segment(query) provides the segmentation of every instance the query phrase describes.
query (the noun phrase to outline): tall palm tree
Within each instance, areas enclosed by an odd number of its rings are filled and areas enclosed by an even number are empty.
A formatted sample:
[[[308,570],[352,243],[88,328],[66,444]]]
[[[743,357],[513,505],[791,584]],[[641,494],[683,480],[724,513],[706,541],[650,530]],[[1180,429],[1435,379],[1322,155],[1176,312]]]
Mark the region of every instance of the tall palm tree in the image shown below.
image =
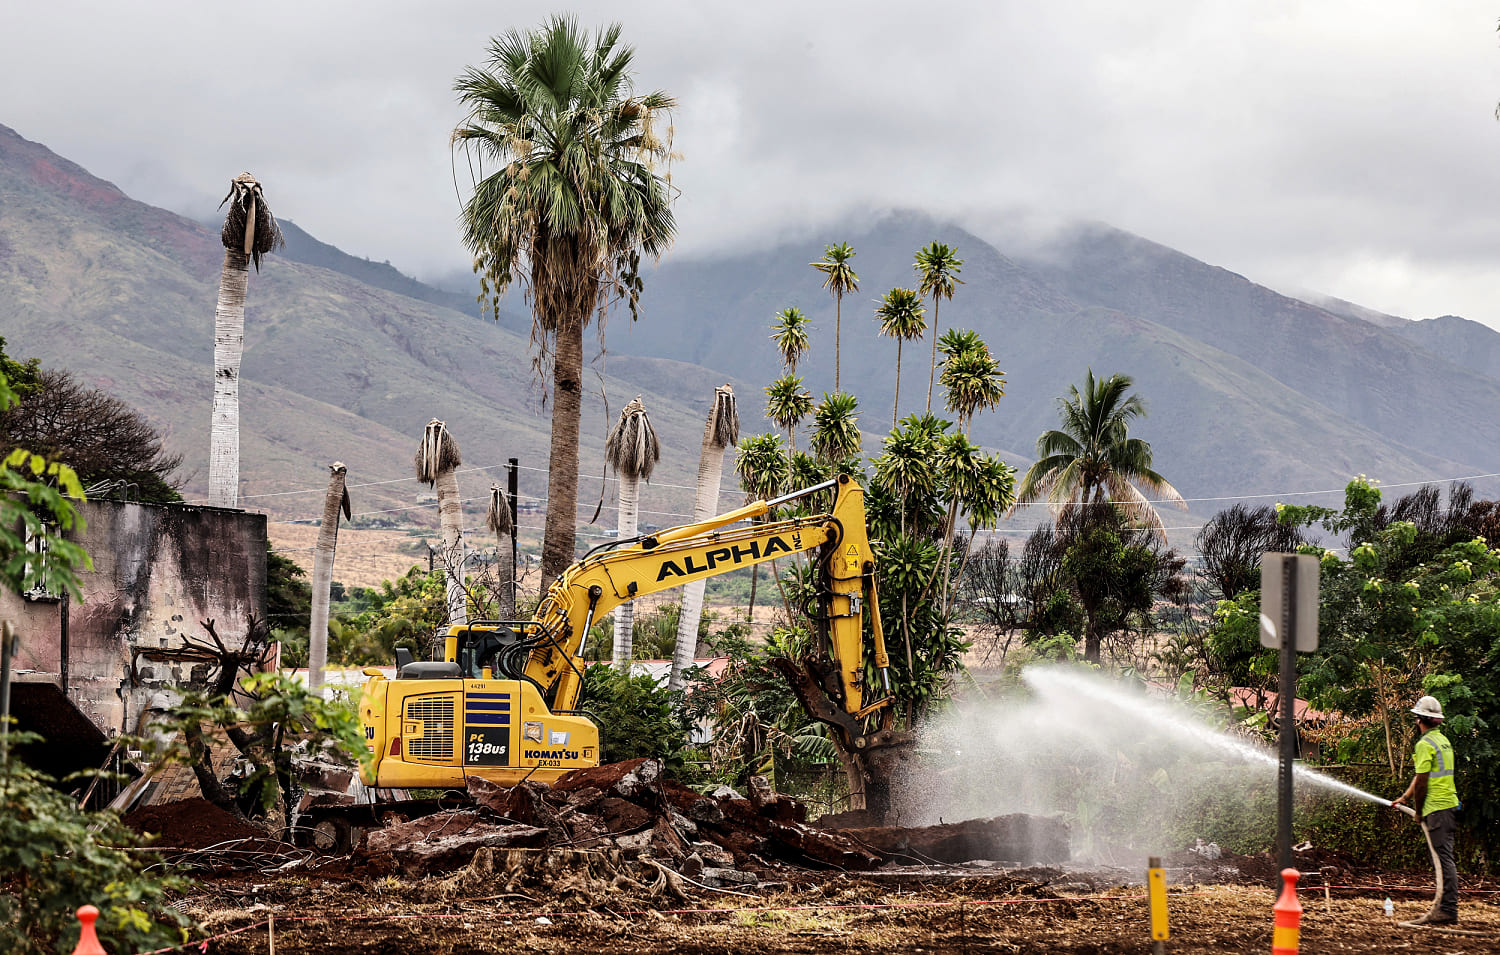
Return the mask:
[[[810,320],[799,308],[789,307],[775,316],[776,320],[772,327],[773,331],[772,338],[778,349],[783,364],[790,373],[795,373],[797,365],[810,346]]]
[[[1130,421],[1146,416],[1145,402],[1138,396],[1129,394],[1134,379],[1121,373],[1097,380],[1089,368],[1082,391],[1070,385],[1069,395],[1058,400],[1062,428],[1045,432],[1037,439],[1035,463],[1028,469],[1015,496],[1018,503],[1045,497],[1057,511],[1068,505],[1091,501],[1114,501],[1132,520],[1149,527],[1164,539],[1163,526],[1146,493],[1184,509],[1188,508],[1177,490],[1152,468],[1152,451],[1147,441],[1129,436]]]
[[[632,87],[633,48],[621,42],[618,23],[588,36],[572,17],[555,15],[533,32],[512,31],[492,39],[485,68],[468,68],[454,86],[468,115],[451,140],[481,165],[499,166],[477,182],[462,211],[464,242],[474,254],[485,304],[494,310],[500,294],[519,279],[533,309],[532,338],[540,372],[550,371],[553,409],[541,590],[575,560],[579,431],[583,382],[583,332],[597,311],[621,297],[637,315],[642,254],[658,259],[676,235],[669,182],[656,168],[671,158],[670,138],[657,132],[657,122],[676,102],[661,90],[637,96]]]
[[[330,467],[330,481],[325,497],[324,509],[314,552],[314,567],[312,585],[312,602],[309,635],[309,662],[308,683],[313,689],[322,685],[327,656],[331,585],[339,524],[340,510],[346,520],[351,517],[351,507],[346,485],[347,470],[343,462],[334,462]]]
[[[914,267],[921,278],[919,292],[923,295],[931,295],[933,302],[933,351],[931,360],[926,409],[930,414],[932,386],[937,364],[936,354],[939,325],[939,304],[941,299],[951,300],[957,284],[963,284],[962,280],[957,278],[963,263],[947,244],[934,241],[917,252]]]
[[[764,434],[744,439],[738,445],[735,466],[747,503],[759,500],[769,500],[786,492],[789,475],[789,464],[786,451],[778,434]],[[752,580],[746,620],[752,622],[757,593],[759,562],[751,566]],[[770,564],[772,576],[776,580],[776,564],[773,558]],[[758,520],[769,519],[767,515]]]
[[[245,305],[250,264],[259,270],[261,256],[280,247],[284,241],[278,226],[265,201],[260,183],[248,172],[235,177],[221,206],[230,205],[220,235],[225,250],[215,315],[214,360],[214,394],[211,421],[209,491],[211,505],[237,508],[239,475],[239,375],[243,349]]]
[[[1005,377],[983,340],[972,330],[950,329],[936,345],[945,355],[940,381],[947,392],[946,409],[958,415],[961,432],[967,434],[974,415],[982,410],[993,409],[1004,395]]]
[[[700,459],[694,515],[694,521],[702,521],[716,514],[725,451],[738,441],[739,423],[736,400],[730,384],[715,389],[714,402],[706,419]],[[676,646],[668,684],[670,690],[679,690],[682,680],[682,672],[692,664],[696,648],[706,581],[698,580],[685,585],[681,604]]]
[[[659,443],[639,394],[638,395],[623,408],[616,424],[607,437],[606,454],[609,465],[614,469],[619,480],[618,540],[626,540],[636,537],[638,530],[639,483],[643,480],[648,482],[660,455]],[[613,664],[619,669],[627,672],[633,659],[633,601],[628,601],[616,607],[614,618]]]
[[[843,294],[858,290],[858,276],[852,267],[852,260],[857,253],[846,243],[826,245],[823,258],[810,264],[825,275],[823,286],[834,295],[836,302],[835,367],[834,391],[840,391],[840,348],[841,302]]]
[[[486,527],[497,536],[496,564],[498,591],[498,617],[503,620],[514,619],[516,611],[516,587],[513,539],[514,525],[510,502],[500,484],[492,483],[490,490],[490,498],[485,520]]]
[[[766,414],[769,419],[787,432],[789,447],[795,452],[795,429],[806,418],[813,408],[813,397],[802,387],[802,378],[789,374],[776,379],[765,389],[767,396]]]
[[[892,426],[894,430],[898,419],[899,395],[903,345],[905,341],[919,339],[925,331],[925,309],[916,291],[903,288],[892,288],[881,300],[875,312],[881,323],[881,334],[895,338],[898,343],[898,358],[896,371]]]
[[[455,471],[462,462],[458,445],[443,421],[433,418],[426,427],[414,460],[415,475],[419,481],[435,488],[437,494],[445,573],[448,626],[462,625],[468,621],[463,571],[466,562],[462,526],[462,511]]]

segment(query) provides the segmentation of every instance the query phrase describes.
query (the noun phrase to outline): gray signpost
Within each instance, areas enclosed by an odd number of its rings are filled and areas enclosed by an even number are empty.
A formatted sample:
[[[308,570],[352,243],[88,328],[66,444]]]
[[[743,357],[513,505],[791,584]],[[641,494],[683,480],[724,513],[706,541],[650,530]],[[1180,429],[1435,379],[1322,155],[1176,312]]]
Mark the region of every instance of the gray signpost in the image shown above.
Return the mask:
[[[1318,558],[1311,555],[1276,553],[1263,553],[1261,565],[1261,591],[1260,636],[1262,645],[1280,651],[1280,676],[1278,693],[1280,761],[1278,783],[1278,870],[1292,867],[1292,825],[1293,769],[1297,745],[1294,709],[1297,689],[1295,653],[1316,650],[1319,606]]]

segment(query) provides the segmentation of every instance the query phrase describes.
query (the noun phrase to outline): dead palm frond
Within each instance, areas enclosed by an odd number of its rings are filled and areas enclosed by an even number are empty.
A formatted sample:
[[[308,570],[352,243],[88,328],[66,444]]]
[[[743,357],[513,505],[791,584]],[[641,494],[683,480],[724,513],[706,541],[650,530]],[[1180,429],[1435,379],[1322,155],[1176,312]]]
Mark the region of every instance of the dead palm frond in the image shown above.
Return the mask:
[[[249,257],[258,272],[261,256],[284,246],[284,239],[274,217],[266,204],[261,185],[252,175],[246,171],[233,179],[228,193],[219,206],[230,205],[221,233],[221,242],[226,249],[240,252]]]
[[[439,474],[455,469],[462,463],[459,447],[444,423],[434,417],[425,428],[414,462],[417,479],[430,486],[435,483]]]
[[[607,437],[606,453],[609,463],[623,479],[648,482],[660,455],[659,441],[641,400],[639,394],[623,408],[616,424]]]
[[[705,445],[711,444],[721,450],[737,443],[740,428],[736,401],[731,385],[727,383],[720,387],[716,388],[714,405],[706,421],[705,438]]]
[[[486,516],[486,525],[488,529],[499,537],[509,536],[512,530],[511,511],[509,502],[500,484],[495,483],[491,485],[489,506]]]

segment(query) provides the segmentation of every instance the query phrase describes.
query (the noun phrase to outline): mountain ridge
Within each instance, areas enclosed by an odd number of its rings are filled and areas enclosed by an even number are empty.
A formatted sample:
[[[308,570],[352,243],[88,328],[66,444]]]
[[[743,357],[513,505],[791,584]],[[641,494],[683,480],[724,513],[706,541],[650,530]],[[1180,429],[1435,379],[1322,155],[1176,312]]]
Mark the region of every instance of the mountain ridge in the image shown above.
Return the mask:
[[[1500,387],[1492,373],[1454,361],[1478,354],[1472,340],[1488,342],[1484,326],[1443,324],[1449,354],[1426,322],[1386,326],[1307,303],[1128,233],[1096,228],[1084,245],[1058,248],[1044,261],[918,212],[903,210],[864,217],[859,228],[825,230],[830,241],[854,240],[862,288],[844,298],[840,338],[843,385],[859,393],[868,444],[890,425],[895,343],[876,334],[873,304],[891,285],[917,286],[912,254],[933,239],[950,243],[965,260],[962,286],[940,309],[941,326],[976,328],[1010,374],[1000,408],[975,420],[973,437],[1023,467],[1040,431],[1056,425],[1056,400],[1087,371],[1130,373],[1152,413],[1132,430],[1153,444],[1158,468],[1190,498],[1339,486],[1359,472],[1397,484],[1500,469]],[[513,455],[545,470],[548,424],[530,366],[526,316],[503,311],[499,322],[454,308],[472,297],[425,286],[388,265],[348,256],[288,221],[289,247],[251,278],[247,309],[242,451],[246,501],[282,518],[305,516],[309,496],[335,456],[350,464],[351,484],[389,481],[360,491],[378,509],[413,506],[408,460],[421,426],[433,415],[449,420],[469,460],[494,468]],[[0,320],[15,354],[63,366],[135,403],[169,431],[169,447],[206,461],[214,293],[222,253],[214,230],[135,199],[0,125]],[[795,237],[744,252],[668,260],[648,273],[640,323],[611,322],[606,353],[596,356],[584,426],[582,496],[589,499],[610,415],[637,392],[644,394],[665,448],[655,510],[683,514],[696,466],[697,443],[712,386],[730,380],[740,397],[744,435],[764,430],[762,386],[782,370],[769,334],[772,315],[791,304],[814,319],[813,350],[799,369],[816,395],[832,387],[834,304],[810,264],[825,243]],[[903,350],[902,414],[922,409],[929,345],[915,343]],[[534,473],[522,497],[546,494]]]

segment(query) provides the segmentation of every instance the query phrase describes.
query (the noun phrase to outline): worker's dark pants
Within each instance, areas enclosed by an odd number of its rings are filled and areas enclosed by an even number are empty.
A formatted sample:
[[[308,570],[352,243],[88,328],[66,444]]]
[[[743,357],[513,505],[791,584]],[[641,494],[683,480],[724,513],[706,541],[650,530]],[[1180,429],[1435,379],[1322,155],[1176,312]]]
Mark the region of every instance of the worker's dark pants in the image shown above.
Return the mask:
[[[1457,822],[1456,809],[1450,808],[1429,813],[1424,820],[1441,869],[1443,887],[1441,899],[1437,907],[1443,914],[1457,916],[1457,876],[1454,852],[1454,840]]]

